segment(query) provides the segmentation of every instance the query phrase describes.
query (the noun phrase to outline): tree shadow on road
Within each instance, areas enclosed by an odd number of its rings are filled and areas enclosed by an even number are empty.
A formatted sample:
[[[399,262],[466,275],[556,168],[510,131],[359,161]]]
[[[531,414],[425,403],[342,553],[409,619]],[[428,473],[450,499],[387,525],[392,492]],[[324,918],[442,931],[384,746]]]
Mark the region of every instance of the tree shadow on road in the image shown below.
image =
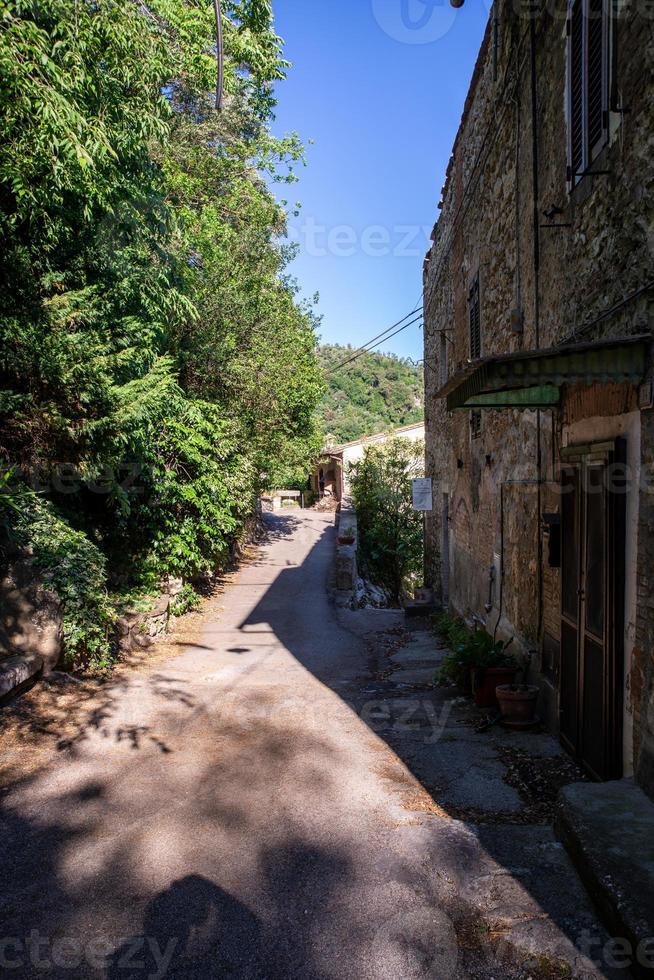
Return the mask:
[[[279,641],[303,667],[340,698],[346,708],[387,745],[395,759],[384,767],[390,781],[404,798],[407,811],[417,813],[423,826],[428,827],[435,821],[461,820],[460,810],[444,801],[437,788],[425,783],[418,754],[445,752],[438,738],[425,750],[424,718],[415,725],[414,733],[398,735],[396,711],[404,711],[409,700],[432,700],[437,715],[447,697],[442,693],[423,689],[418,693],[391,693],[392,685],[370,675],[370,652],[360,638],[349,633],[339,623],[324,587],[333,553],[333,535],[326,530],[300,567],[282,569],[255,609],[241,624],[244,633],[263,623],[268,624]],[[549,826],[523,826],[519,817],[503,813],[494,821],[492,811],[485,823],[465,822],[475,839],[477,852],[484,862],[485,877],[499,883],[489,887],[489,897],[494,888],[499,902],[503,884],[517,875],[514,890],[528,892],[535,903],[534,930],[539,930],[538,920],[550,919],[574,947],[583,937],[583,926],[599,929],[593,908],[562,847],[553,840]],[[483,770],[483,762],[475,758],[472,747],[469,764],[472,779]],[[378,712],[390,705],[390,716]],[[600,926],[598,935],[608,940]],[[509,887],[506,902],[511,903]]]
[[[49,976],[53,980],[132,980],[147,976],[181,980],[311,980],[456,977],[456,943],[437,918],[447,886],[436,873],[446,851],[460,847],[445,834],[430,842],[431,815],[407,812],[406,827],[391,823],[367,837],[367,824],[351,817],[356,807],[365,807],[372,773],[357,770],[360,729],[383,740],[384,733],[362,715],[368,672],[366,647],[339,627],[325,590],[335,534],[327,524],[300,567],[281,567],[274,582],[241,626],[244,644],[265,623],[294,659],[287,674],[273,672],[266,684],[224,687],[209,703],[181,705],[177,680],[164,674],[152,676],[161,693],[157,728],[166,733],[166,751],[149,740],[157,731],[128,733],[124,742],[107,741],[107,751],[61,758],[61,766],[28,777],[4,796],[0,813],[0,912],[5,937],[14,937],[15,977]],[[470,828],[469,846],[478,840],[509,877],[516,870],[513,846],[522,829]],[[574,940],[564,901],[544,885],[548,870],[520,880],[560,928]],[[401,765],[413,763],[390,738],[380,760],[414,788],[418,786]],[[46,973],[34,967],[25,943],[34,929],[46,940],[41,954],[50,964]],[[421,857],[414,862],[391,845],[403,833],[404,846]],[[75,944],[67,959],[56,943],[66,939]],[[446,966],[434,972],[433,955],[449,956]],[[322,683],[305,685],[303,667]],[[457,928],[479,929],[452,915]],[[465,954],[466,932],[459,937]]]

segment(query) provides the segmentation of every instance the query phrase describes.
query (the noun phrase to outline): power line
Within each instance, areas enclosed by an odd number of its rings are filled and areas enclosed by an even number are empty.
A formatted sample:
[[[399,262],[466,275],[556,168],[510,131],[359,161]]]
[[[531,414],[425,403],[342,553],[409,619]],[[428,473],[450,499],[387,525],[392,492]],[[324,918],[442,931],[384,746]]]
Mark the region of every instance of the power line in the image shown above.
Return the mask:
[[[397,330],[389,335],[384,337],[376,343],[370,346],[371,342],[368,342],[368,345],[360,349],[351,357],[345,361],[339,364],[329,373],[333,374],[345,366],[360,358],[364,353],[368,353],[399,334],[422,319],[422,313],[415,318],[402,326]]]
[[[403,324],[405,320],[422,310],[422,306],[418,306],[398,321],[379,334],[372,338],[359,348],[355,350],[355,354],[365,352],[368,347],[380,338],[382,338],[382,342],[386,339],[391,339],[384,336],[402,324]],[[337,370],[352,359],[350,358],[337,365],[333,370]]]

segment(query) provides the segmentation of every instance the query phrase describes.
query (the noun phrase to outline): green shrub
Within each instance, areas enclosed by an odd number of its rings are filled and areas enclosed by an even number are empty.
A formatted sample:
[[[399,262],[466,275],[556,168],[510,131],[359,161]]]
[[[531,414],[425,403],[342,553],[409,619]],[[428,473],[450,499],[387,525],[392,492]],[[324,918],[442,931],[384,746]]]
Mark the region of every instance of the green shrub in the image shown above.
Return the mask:
[[[186,584],[181,591],[175,597],[170,607],[170,614],[175,617],[179,617],[184,615],[189,612],[197,610],[201,604],[201,598],[196,592],[190,584]]]
[[[144,478],[150,481],[151,498],[144,512],[152,539],[153,555],[158,572],[188,578],[214,574],[228,555],[230,544],[238,535],[247,517],[254,509],[253,475],[251,464],[240,448],[240,435],[236,424],[226,421],[219,407],[206,402],[196,401],[181,407],[180,415],[166,420],[151,445],[152,459],[150,471]]]
[[[22,500],[13,528],[14,538],[30,552],[45,581],[58,596],[62,604],[64,660],[70,668],[84,667],[93,671],[101,671],[109,668],[113,660],[110,638],[118,614],[107,589],[106,559],[100,550],[86,535],[67,524],[50,503],[34,495]]]
[[[447,641],[450,648],[454,649],[464,642],[470,632],[461,618],[445,612],[440,612],[435,615],[434,620],[435,631]]]
[[[363,568],[373,581],[388,591],[394,600],[399,602],[403,593],[423,571],[423,520],[421,514],[412,509],[412,479],[420,476],[424,469],[424,446],[399,437],[382,444],[366,448],[363,458],[352,466],[351,483],[358,521],[360,555]]]

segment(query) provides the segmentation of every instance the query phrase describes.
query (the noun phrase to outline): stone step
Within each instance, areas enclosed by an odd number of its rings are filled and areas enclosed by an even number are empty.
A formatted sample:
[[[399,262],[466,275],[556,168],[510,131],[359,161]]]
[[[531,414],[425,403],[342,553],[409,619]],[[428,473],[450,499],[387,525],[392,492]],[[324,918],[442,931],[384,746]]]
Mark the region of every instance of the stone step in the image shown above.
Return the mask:
[[[613,959],[629,964],[634,976],[652,978],[654,974],[654,803],[629,779],[606,783],[575,783],[564,788],[561,793],[561,806],[556,825],[557,833],[567,848],[581,877],[597,905],[616,944]]]

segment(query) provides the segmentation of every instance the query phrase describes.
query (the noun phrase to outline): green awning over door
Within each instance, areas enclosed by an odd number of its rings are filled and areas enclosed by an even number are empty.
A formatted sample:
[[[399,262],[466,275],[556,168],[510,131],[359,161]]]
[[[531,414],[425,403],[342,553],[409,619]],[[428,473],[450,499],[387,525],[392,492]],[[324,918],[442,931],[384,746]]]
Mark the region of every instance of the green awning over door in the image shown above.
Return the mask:
[[[590,343],[492,356],[472,362],[448,382],[438,393],[438,397],[446,399],[448,411],[461,410],[519,408],[527,409],[550,408],[559,404],[561,386],[565,384],[628,383],[639,384],[647,371],[650,346],[652,339],[648,334],[634,337],[597,341]]]

